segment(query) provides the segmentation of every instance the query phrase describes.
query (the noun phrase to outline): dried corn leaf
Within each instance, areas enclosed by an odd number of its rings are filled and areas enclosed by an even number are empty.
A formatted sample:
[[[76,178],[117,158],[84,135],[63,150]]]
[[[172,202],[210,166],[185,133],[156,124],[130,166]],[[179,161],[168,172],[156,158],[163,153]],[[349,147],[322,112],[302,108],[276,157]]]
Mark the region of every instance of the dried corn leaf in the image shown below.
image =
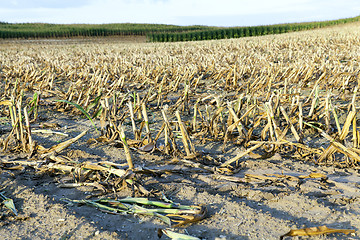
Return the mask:
[[[54,134],[61,135],[67,137],[68,137],[68,134],[60,132],[54,131],[47,129],[32,129],[31,132],[34,133],[39,133],[50,134]]]
[[[238,161],[239,160],[246,155],[251,152],[255,150],[263,145],[263,143],[259,143],[254,146],[248,149],[247,150],[240,153],[238,155],[222,164],[220,167],[225,167],[229,165],[234,162]]]
[[[355,233],[355,230],[341,229],[337,229],[329,228],[326,226],[318,226],[320,227],[315,227],[307,228],[303,229],[291,230],[286,234],[282,235],[280,238],[280,240],[287,236],[292,236],[290,237],[297,236],[310,236],[326,234],[335,233],[345,233],[343,234]]]
[[[291,181],[297,181],[300,179],[298,178],[290,175],[278,174],[265,174],[265,176],[274,176],[272,177],[287,179]]]
[[[153,142],[151,142],[143,146],[138,148],[138,150],[142,151],[143,152],[150,152],[154,150],[155,148],[155,143]]]
[[[101,136],[95,139],[92,138],[88,140],[88,144],[93,141],[101,143],[106,143],[111,141],[112,140],[105,136]]]
[[[77,167],[71,166],[60,164],[49,164],[47,165],[42,167],[37,170],[43,171],[50,170],[57,170],[67,172],[71,172],[78,168]]]
[[[246,177],[247,181],[254,180],[275,180],[278,178],[274,177],[264,176],[260,175],[250,174],[245,174],[245,179]]]
[[[20,171],[24,170],[24,166],[20,165],[16,165],[16,166],[7,167],[3,167],[3,169],[10,170],[22,170]]]
[[[190,224],[200,221],[205,218],[207,214],[207,210],[206,207],[202,206],[192,206],[194,211],[192,214],[187,213],[183,214],[169,214],[166,216],[172,217],[174,217],[177,218],[172,220],[179,223],[173,226],[174,227],[181,227]],[[183,220],[177,220],[180,219],[183,218]]]
[[[96,163],[95,164],[93,163],[88,162],[81,166],[85,169],[95,170],[109,172],[107,173],[111,173],[121,178],[125,177],[126,174],[130,172],[127,171],[122,169],[118,169],[110,167],[105,167],[101,166]]]
[[[327,176],[321,173],[312,173],[308,175],[302,175],[298,177],[302,179],[307,178],[321,178],[326,179],[327,177]]]
[[[41,128],[60,128],[60,125],[57,123],[52,123],[42,122],[44,123],[40,123],[39,126]]]
[[[0,101],[0,105],[8,106],[12,106],[13,105],[11,101],[9,100],[3,100],[5,101]]]
[[[97,182],[93,182],[95,183],[63,183],[57,184],[58,187],[63,188],[74,188],[84,186],[88,186],[93,187],[103,192],[104,194],[106,191],[106,190],[104,186]]]
[[[231,176],[222,175],[218,174],[214,174],[213,177],[215,179],[224,180],[232,182],[239,182],[243,183],[246,182],[244,178],[237,177]]]
[[[52,148],[47,149],[39,150],[39,153],[42,154],[41,157],[45,157],[52,154],[61,152],[63,150],[68,147],[82,137],[87,133],[87,129],[86,131],[84,131],[77,136],[73,138],[61,143],[51,147]]]
[[[327,176],[323,174],[319,173],[312,173],[308,175],[302,175],[298,177],[293,176],[289,175],[279,174],[267,174],[261,175],[249,174],[245,174],[245,178],[236,177],[217,174],[216,173],[213,177],[216,179],[227,180],[227,181],[236,182],[242,182],[242,183],[251,181],[268,180],[286,179],[292,181],[298,181],[299,179],[308,178],[326,178]]]

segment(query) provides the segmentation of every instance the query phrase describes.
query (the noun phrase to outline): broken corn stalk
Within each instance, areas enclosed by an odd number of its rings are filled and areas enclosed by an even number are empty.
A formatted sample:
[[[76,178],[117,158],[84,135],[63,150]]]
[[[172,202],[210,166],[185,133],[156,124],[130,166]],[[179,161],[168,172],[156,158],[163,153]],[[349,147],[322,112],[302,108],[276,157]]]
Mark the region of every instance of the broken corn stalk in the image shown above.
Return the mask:
[[[84,204],[95,207],[103,211],[115,214],[121,213],[126,214],[139,214],[144,215],[153,216],[158,218],[170,226],[172,226],[172,222],[178,223],[172,227],[174,227],[182,225],[199,221],[206,217],[207,212],[205,207],[195,206],[188,206],[175,203],[169,203],[157,201],[152,201],[145,198],[135,198],[127,197],[127,198],[115,200],[111,199],[87,200],[72,200],[64,198],[60,200],[62,201],[81,204]],[[147,205],[150,208],[146,208]]]
[[[347,234],[356,232],[354,231],[356,230],[341,229],[337,229],[329,228],[326,226],[320,226],[318,227],[313,227],[301,229],[291,230],[286,234],[282,235],[280,238],[280,240],[284,239],[287,236],[292,236],[290,237],[297,236],[312,236],[325,234],[336,233],[342,233]]]

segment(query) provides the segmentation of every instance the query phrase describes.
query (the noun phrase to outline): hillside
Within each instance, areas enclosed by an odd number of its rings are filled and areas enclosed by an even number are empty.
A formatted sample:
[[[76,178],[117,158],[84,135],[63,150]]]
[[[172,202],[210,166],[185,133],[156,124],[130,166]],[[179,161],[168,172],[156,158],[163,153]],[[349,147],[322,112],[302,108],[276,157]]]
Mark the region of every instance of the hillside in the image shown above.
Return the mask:
[[[320,28],[324,27],[352,22],[359,21],[360,17],[354,17],[335,20],[315,22],[294,23],[270,25],[246,27],[222,27],[200,26],[182,26],[159,24],[133,24],[129,23],[117,24],[57,24],[35,23],[22,23],[16,24],[0,22],[0,38],[16,38],[20,39],[37,38],[60,38],[83,37],[124,36],[146,36],[148,41],[157,42],[189,41],[234,38],[275,34]]]

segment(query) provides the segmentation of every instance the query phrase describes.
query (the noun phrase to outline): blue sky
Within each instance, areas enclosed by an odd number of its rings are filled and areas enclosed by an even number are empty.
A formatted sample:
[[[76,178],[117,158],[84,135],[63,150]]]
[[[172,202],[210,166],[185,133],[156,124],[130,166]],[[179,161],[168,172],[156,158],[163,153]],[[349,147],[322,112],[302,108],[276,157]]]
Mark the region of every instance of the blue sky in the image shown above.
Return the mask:
[[[0,0],[0,21],[11,22],[11,23],[20,22],[65,23],[122,23],[126,22],[137,23],[158,23],[182,25],[240,26],[264,25],[269,24],[295,22],[328,20],[341,18],[352,17],[360,15],[360,0],[354,0],[101,0]]]

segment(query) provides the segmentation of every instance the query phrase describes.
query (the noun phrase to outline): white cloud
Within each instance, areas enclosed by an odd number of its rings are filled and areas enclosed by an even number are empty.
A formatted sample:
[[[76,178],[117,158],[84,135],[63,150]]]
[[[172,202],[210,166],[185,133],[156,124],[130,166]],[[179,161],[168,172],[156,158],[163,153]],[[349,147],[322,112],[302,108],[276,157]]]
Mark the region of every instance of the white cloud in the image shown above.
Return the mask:
[[[79,7],[87,5],[95,1],[93,0],[75,0],[77,1],[71,0],[0,0],[0,8],[3,9],[8,8],[17,9],[21,9],[28,8],[26,9],[43,8],[64,8]]]

